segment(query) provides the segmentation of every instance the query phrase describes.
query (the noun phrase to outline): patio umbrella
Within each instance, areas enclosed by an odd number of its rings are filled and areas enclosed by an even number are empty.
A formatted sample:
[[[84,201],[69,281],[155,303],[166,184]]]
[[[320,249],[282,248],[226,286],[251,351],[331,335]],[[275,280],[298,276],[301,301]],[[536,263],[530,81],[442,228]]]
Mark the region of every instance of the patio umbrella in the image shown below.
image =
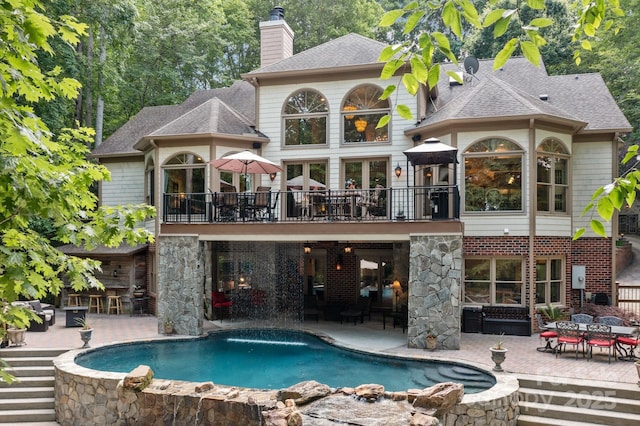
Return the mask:
[[[302,188],[304,181],[304,177],[301,175],[295,177],[288,180],[287,181],[287,186],[292,187],[298,187]],[[314,188],[314,187],[321,188],[326,188],[326,185],[319,182],[319,181],[309,178],[308,181],[309,187]]]
[[[253,174],[266,174],[282,172],[282,168],[276,164],[262,157],[247,150],[210,161],[210,164],[220,170],[235,172],[240,172],[244,174],[250,173]]]

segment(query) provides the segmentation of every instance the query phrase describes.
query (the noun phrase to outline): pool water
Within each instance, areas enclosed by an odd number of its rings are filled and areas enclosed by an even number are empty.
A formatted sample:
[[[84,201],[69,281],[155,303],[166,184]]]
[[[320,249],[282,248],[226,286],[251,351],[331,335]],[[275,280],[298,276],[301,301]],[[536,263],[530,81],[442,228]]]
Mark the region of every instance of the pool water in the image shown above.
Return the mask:
[[[77,357],[75,363],[87,368],[104,371],[129,372],[139,365],[149,365],[157,378],[198,382],[211,381],[216,384],[261,389],[282,389],[306,380],[314,380],[332,387],[353,387],[367,383],[381,384],[389,391],[405,391],[411,388],[425,388],[437,383],[449,381],[464,383],[465,393],[476,393],[492,387],[496,382],[491,374],[466,365],[430,360],[412,360],[368,354],[339,348],[327,343],[315,336],[299,331],[250,329],[217,332],[204,339],[143,342],[105,347],[88,352]]]

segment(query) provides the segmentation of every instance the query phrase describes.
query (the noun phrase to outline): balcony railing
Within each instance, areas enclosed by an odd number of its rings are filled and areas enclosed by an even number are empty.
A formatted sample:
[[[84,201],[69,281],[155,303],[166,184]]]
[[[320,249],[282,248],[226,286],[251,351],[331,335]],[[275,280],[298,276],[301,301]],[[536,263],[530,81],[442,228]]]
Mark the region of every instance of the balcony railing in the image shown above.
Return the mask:
[[[213,223],[315,221],[335,222],[340,221],[397,221],[401,220],[418,221],[453,219],[459,219],[459,195],[457,186],[428,186],[422,187],[339,190],[240,192],[180,193],[165,193],[162,218],[164,223]]]

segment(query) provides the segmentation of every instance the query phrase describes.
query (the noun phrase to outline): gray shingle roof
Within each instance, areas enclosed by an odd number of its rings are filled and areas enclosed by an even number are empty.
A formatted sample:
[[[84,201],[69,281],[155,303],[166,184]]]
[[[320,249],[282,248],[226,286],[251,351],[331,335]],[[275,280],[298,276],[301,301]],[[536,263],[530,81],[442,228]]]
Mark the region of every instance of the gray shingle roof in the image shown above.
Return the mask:
[[[277,62],[245,74],[248,77],[254,77],[260,74],[315,69],[336,68],[379,63],[378,58],[380,53],[386,44],[368,38],[355,33],[351,33],[309,49]]]
[[[500,70],[492,71],[493,60],[481,60],[479,70],[469,83],[461,86],[449,86],[449,76],[443,71],[456,71],[460,70],[453,64],[444,64],[438,86],[438,97],[431,106],[427,117],[417,127],[424,127],[450,120],[455,120],[542,115],[587,123],[583,131],[631,131],[631,126],[619,108],[599,74],[585,74],[554,76],[548,76],[544,67],[535,67],[524,58],[517,57],[510,59]],[[542,94],[547,95],[547,100],[539,99]]]
[[[206,133],[223,133],[237,135],[241,135],[252,131],[250,127],[255,121],[255,88],[249,83],[245,81],[237,81],[231,87],[207,90],[196,91],[180,105],[145,107],[92,151],[92,155],[98,157],[142,155],[142,152],[134,148],[135,144],[143,138],[152,135],[185,134],[202,133],[203,128],[210,129]],[[216,107],[211,106],[198,109],[201,105],[215,99],[219,100]],[[198,117],[205,120],[201,123],[195,123]],[[220,113],[220,117],[211,116],[211,113]],[[161,133],[156,133],[162,128],[167,128]],[[205,112],[207,107],[209,112],[208,117]]]

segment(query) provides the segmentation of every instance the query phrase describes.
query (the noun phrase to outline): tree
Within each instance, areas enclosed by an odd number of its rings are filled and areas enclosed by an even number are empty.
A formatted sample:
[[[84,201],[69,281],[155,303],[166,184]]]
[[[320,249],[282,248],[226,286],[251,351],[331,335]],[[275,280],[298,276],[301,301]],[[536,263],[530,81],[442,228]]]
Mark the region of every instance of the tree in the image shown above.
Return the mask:
[[[43,14],[42,5],[36,0],[3,1],[0,10],[0,29],[3,41],[0,48],[0,152],[0,271],[0,323],[21,328],[40,319],[30,311],[10,304],[20,297],[34,299],[61,292],[64,275],[76,292],[88,287],[101,288],[93,273],[100,268],[99,262],[66,255],[56,248],[49,237],[34,230],[32,224],[37,221],[48,221],[56,240],[90,249],[97,245],[116,246],[125,240],[132,244],[150,240],[152,235],[137,225],[154,212],[151,206],[97,207],[97,199],[90,189],[93,184],[110,176],[106,168],[85,160],[92,133],[91,129],[66,129],[54,135],[34,110],[34,104],[76,98],[80,85],[77,81],[64,76],[60,67],[44,69],[38,59],[39,54],[53,55],[52,41],[58,39],[73,46],[87,28],[69,15],[53,21]],[[2,370],[0,376],[8,382],[12,379]]]
[[[379,59],[386,62],[380,77],[388,80],[401,71],[401,82],[408,92],[415,95],[421,84],[432,88],[436,85],[440,75],[440,65],[434,60],[438,52],[457,65],[458,59],[451,47],[450,39],[442,31],[431,31],[431,21],[439,19],[453,35],[462,41],[463,35],[463,21],[479,29],[492,28],[494,38],[499,38],[507,32],[511,24],[518,25],[519,32],[505,41],[495,58],[493,68],[498,69],[519,49],[527,60],[538,67],[541,62],[540,48],[548,42],[541,36],[540,29],[553,25],[553,19],[540,15],[551,0],[527,0],[506,8],[497,7],[499,0],[489,0],[486,12],[482,18],[471,0],[435,0],[429,2],[425,9],[415,0],[404,7],[386,12],[380,22],[380,27],[390,27],[400,20],[405,20],[403,33],[412,37],[397,45],[386,46]],[[574,50],[573,59],[578,66],[582,61],[582,52],[591,50],[598,37],[609,32],[618,33],[622,27],[618,18],[626,16],[618,0],[601,0],[596,2],[580,1],[573,2],[574,26],[572,41],[580,46]],[[640,190],[640,172],[633,166],[626,175],[599,189],[594,195],[591,203],[585,207],[583,214],[587,214],[595,209],[602,220],[610,221],[615,211],[619,211],[624,203],[633,204],[636,190]],[[594,217],[590,223],[592,229],[597,235],[606,236],[603,223]],[[395,106],[399,115],[408,120],[413,121],[411,110],[405,105],[400,104]],[[638,145],[632,145],[623,161],[625,164],[638,156]],[[392,83],[385,90],[381,98],[386,99],[397,89]],[[379,121],[378,127],[386,126],[391,118],[387,115]],[[537,12],[530,18],[523,13],[527,8]],[[585,229],[579,229],[573,236],[577,239],[584,234]],[[453,72],[447,73],[460,82],[460,77]]]

